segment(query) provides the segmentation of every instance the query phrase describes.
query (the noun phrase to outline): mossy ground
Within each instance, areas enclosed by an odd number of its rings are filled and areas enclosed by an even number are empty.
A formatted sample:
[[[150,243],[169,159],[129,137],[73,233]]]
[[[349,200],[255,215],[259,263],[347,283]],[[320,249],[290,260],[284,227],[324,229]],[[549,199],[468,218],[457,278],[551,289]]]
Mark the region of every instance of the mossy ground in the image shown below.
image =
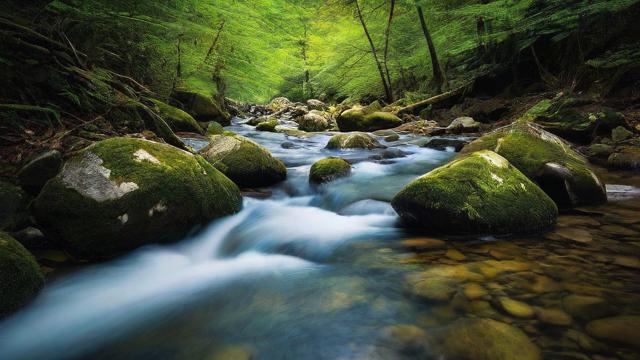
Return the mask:
[[[0,318],[17,309],[33,298],[44,285],[44,278],[41,272],[40,268],[35,259],[23,246],[5,232],[0,232]]]
[[[118,198],[100,201],[84,196],[61,180],[62,173],[47,184],[35,202],[35,213],[39,223],[55,238],[59,239],[75,254],[81,257],[108,257],[150,242],[163,242],[177,240],[196,225],[239,211],[242,201],[238,188],[227,178],[198,155],[194,155],[167,145],[132,138],[113,138],[95,144],[76,157],[69,160],[65,168],[91,154],[101,159],[103,167],[110,170],[109,179],[119,184],[135,183],[139,189],[126,193]],[[157,162],[136,159],[135,153],[142,150],[157,160]],[[159,206],[166,211],[151,211]],[[126,221],[122,220],[126,213]]]
[[[520,120],[506,127],[499,129],[472,142],[462,150],[461,156],[480,150],[486,149],[494,151],[507,159],[512,164],[532,180],[537,182],[546,164],[551,163],[557,164],[567,169],[571,175],[567,180],[570,194],[567,195],[571,200],[573,206],[598,204],[606,202],[606,193],[602,184],[587,164],[586,159],[572,149],[568,143],[553,135],[524,120]]]
[[[336,157],[332,157],[320,160],[313,164],[310,170],[309,179],[311,183],[322,183],[330,181],[340,177],[348,176],[351,172],[351,165],[346,160]]]
[[[472,234],[492,233],[497,234],[536,232],[550,228],[555,222],[558,211],[553,201],[536,185],[503,158],[490,151],[480,151],[436,169],[416,180],[403,189],[392,201],[392,205],[401,216],[410,223],[437,232]]]

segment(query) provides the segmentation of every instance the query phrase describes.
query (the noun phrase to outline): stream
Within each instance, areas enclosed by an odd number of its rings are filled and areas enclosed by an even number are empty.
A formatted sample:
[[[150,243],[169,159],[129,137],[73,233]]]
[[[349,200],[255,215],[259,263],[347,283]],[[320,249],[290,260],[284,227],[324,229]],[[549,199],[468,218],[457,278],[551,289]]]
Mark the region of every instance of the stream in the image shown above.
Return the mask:
[[[451,159],[456,153],[419,147],[426,138],[410,134],[388,144],[389,149],[332,151],[324,149],[331,135],[321,134],[304,137],[256,131],[237,117],[229,129],[260,143],[286,164],[289,176],[285,183],[258,192],[258,197],[245,197],[242,212],[213,222],[204,229],[176,244],[144,247],[119,259],[85,268],[52,281],[32,304],[0,325],[0,359],[207,359],[240,358],[249,353],[252,359],[350,359],[389,358],[379,351],[380,329],[397,324],[415,324],[423,328],[437,327],[473,313],[472,304],[426,302],[407,291],[405,277],[433,266],[458,266],[514,260],[531,264],[531,268],[494,277],[482,284],[491,292],[522,298],[541,306],[561,306],[563,297],[576,293],[600,297],[623,314],[640,314],[637,249],[640,244],[640,196],[637,177],[607,177],[617,185],[609,186],[610,204],[595,208],[583,209],[561,216],[555,232],[535,237],[512,239],[452,239],[434,250],[421,248],[427,237],[397,227],[398,218],[388,202],[408,182]],[[565,341],[567,328],[549,327],[532,320],[515,319],[488,306],[486,315],[522,328],[547,356],[565,352],[590,353],[594,352]],[[318,187],[308,184],[309,167],[316,161],[328,156],[341,156],[353,163],[353,175]],[[615,356],[639,356],[637,352],[606,343],[596,352]],[[586,321],[577,318],[569,328],[582,332]],[[205,144],[196,139],[187,140],[196,149]]]

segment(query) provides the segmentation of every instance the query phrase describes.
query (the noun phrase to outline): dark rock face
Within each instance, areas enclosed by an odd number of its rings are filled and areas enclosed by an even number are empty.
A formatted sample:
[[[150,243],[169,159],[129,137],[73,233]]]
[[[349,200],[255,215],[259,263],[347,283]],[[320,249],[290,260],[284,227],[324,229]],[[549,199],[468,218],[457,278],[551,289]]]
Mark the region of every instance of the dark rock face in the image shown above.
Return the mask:
[[[26,190],[33,194],[37,194],[47,181],[56,175],[62,165],[62,154],[56,150],[50,150],[36,156],[32,159],[22,168],[18,174],[21,186]]]
[[[453,148],[455,152],[461,151],[464,146],[469,143],[469,141],[460,139],[448,138],[433,138],[421,146],[424,147],[442,151],[446,150],[448,148]]]

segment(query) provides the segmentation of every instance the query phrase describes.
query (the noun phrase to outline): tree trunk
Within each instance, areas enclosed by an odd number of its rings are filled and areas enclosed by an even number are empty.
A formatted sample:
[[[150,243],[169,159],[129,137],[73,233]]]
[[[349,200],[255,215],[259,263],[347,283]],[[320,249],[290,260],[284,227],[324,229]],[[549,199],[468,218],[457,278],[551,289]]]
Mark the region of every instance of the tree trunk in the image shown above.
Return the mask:
[[[445,81],[445,78],[437,56],[436,50],[430,33],[426,24],[424,16],[423,11],[420,5],[416,5],[418,14],[423,32],[427,43],[431,59],[433,71],[433,77],[437,92],[439,93],[442,91],[442,87]]]
[[[389,42],[395,7],[395,0],[391,0],[388,20],[387,27],[385,33],[385,42],[383,62],[387,80],[387,82],[391,87],[391,80],[390,73],[388,67],[388,60]]]
[[[378,57],[377,51],[369,32],[363,17],[362,12],[358,0],[355,0],[356,9],[359,20],[362,26],[368,41],[381,78],[382,83],[384,88],[386,100],[389,103],[393,102],[393,94],[389,84],[388,83],[381,63]]]
[[[301,51],[301,56],[303,61],[304,71],[304,76],[302,90],[303,97],[308,99],[314,97],[313,89],[310,82],[310,72],[308,66],[307,48],[308,46],[308,28],[305,22],[307,20],[303,20],[304,32],[304,38],[300,41]]]

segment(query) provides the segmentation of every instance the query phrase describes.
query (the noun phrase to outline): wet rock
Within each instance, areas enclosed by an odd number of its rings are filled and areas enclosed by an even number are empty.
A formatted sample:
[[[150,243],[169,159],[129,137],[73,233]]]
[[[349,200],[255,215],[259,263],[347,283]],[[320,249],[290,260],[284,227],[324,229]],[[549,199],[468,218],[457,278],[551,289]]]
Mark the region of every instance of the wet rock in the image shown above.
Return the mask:
[[[626,127],[619,126],[615,128],[614,128],[611,133],[611,138],[614,143],[618,143],[628,139],[632,136],[633,136],[633,133],[625,128]]]
[[[593,352],[601,352],[605,347],[605,345],[597,341],[585,334],[581,332],[572,329],[568,329],[564,334],[564,337],[576,345],[581,349],[586,351]]]
[[[293,149],[298,148],[298,146],[292,142],[283,142],[281,145],[282,148],[287,149]]]
[[[23,190],[19,187],[5,181],[0,180],[0,230],[16,230],[28,226],[30,222],[29,219],[28,205],[31,197]]]
[[[475,300],[483,298],[489,295],[488,291],[484,287],[478,283],[469,283],[462,286],[462,291],[466,298],[470,300]]]
[[[174,132],[190,132],[200,134],[204,134],[204,130],[192,116],[186,112],[182,110],[155,99],[149,99],[154,106],[154,109],[165,121]]]
[[[211,136],[209,145],[200,151],[206,160],[228,177],[240,187],[245,188],[268,186],[285,180],[287,175],[286,168],[283,162],[272,156],[267,149],[243,136],[232,134],[224,134]]]
[[[566,239],[581,243],[590,243],[593,239],[591,232],[584,229],[576,228],[558,228],[554,233]]]
[[[309,179],[310,182],[318,184],[327,182],[350,175],[351,171],[351,165],[344,159],[336,157],[331,157],[320,160],[313,164],[310,170]]]
[[[31,159],[23,166],[18,175],[21,187],[26,190],[35,195],[41,190],[45,183],[56,175],[59,171],[62,164],[62,154],[56,150],[49,150],[37,155]]]
[[[515,317],[520,318],[532,318],[535,314],[534,310],[531,306],[526,303],[508,298],[509,297],[501,297],[497,299],[496,304],[499,308],[508,314]]]
[[[437,330],[429,338],[429,349],[432,353],[433,358],[479,360],[537,360],[541,358],[540,351],[522,331],[510,325],[490,319],[461,319],[446,327]]]
[[[365,131],[370,132],[378,130],[394,128],[402,125],[402,120],[393,114],[391,113],[379,111],[368,112],[366,108],[355,107],[341,113],[336,119],[339,129],[344,132],[359,131]]]
[[[24,305],[36,295],[44,285],[44,277],[34,257],[16,240],[4,232],[0,232],[0,295],[0,318],[18,309]]]
[[[246,346],[226,346],[221,349],[213,354],[208,360],[250,360],[255,359],[256,352],[253,348]]]
[[[479,131],[481,124],[470,117],[461,117],[453,120],[452,122],[446,129],[448,133],[456,134],[465,133],[474,133]]]
[[[394,133],[384,137],[384,140],[388,142],[392,142],[397,141],[401,138],[400,137],[398,134]]]
[[[333,136],[329,141],[326,147],[328,149],[366,149],[383,148],[383,146],[374,138],[370,135],[366,133],[356,132],[346,134],[338,134]]]
[[[613,146],[607,144],[603,144],[599,143],[597,144],[592,144],[588,149],[588,155],[592,156],[593,157],[597,157],[608,158],[614,151],[615,150]]]
[[[312,132],[315,131],[323,131],[331,128],[331,124],[328,119],[328,115],[322,112],[315,110],[313,110],[308,113],[298,120],[299,128],[300,130]]]
[[[572,294],[563,298],[562,305],[565,311],[575,318],[582,320],[590,320],[606,316],[613,314],[612,309],[605,300],[599,297],[593,296],[578,295]]]
[[[178,89],[172,94],[172,98],[179,104],[181,108],[199,122],[204,122],[215,121],[225,126],[230,125],[231,117],[229,113],[225,111],[220,104],[215,101],[212,97],[195,91],[184,89]]]
[[[628,170],[635,170],[640,169],[640,148],[632,146],[624,146],[619,149],[614,153],[610,155],[607,161],[608,167],[613,169]]]
[[[536,307],[535,312],[536,316],[539,321],[544,324],[556,326],[569,326],[572,324],[573,320],[570,315],[560,309],[556,308],[542,308]]]
[[[27,227],[11,234],[15,239],[28,249],[41,249],[53,245],[46,238],[41,230],[37,228],[33,227]]]
[[[607,200],[605,186],[589,167],[586,160],[572,149],[570,145],[561,139],[531,123],[520,120],[506,127],[499,129],[472,142],[463,149],[461,153],[466,154],[482,149],[487,149],[495,151],[506,159],[528,177],[539,185],[556,203],[561,208],[567,208],[580,206],[601,204]]]
[[[633,230],[628,227],[627,227],[620,225],[604,225],[600,227],[600,231],[601,230],[608,234],[620,236],[638,236],[639,232]]]
[[[617,316],[591,321],[586,326],[586,333],[593,337],[605,341],[611,341],[635,348],[640,350],[640,338],[638,335],[638,329],[640,329],[640,316]]]
[[[259,131],[273,132],[277,132],[276,127],[278,125],[278,121],[274,119],[267,121],[261,122],[256,125],[256,130]]]
[[[442,151],[452,148],[455,152],[459,152],[465,145],[469,143],[469,141],[460,139],[450,138],[433,138],[421,146],[424,147]]]
[[[423,299],[434,302],[445,302],[450,300],[457,290],[458,284],[458,280],[444,277],[426,277],[415,281],[410,281],[410,293]]]
[[[419,358],[424,357],[428,340],[428,336],[426,331],[414,325],[408,324],[401,324],[399,325],[394,325],[383,328],[380,333],[380,338],[377,342],[377,345],[384,348],[391,349],[398,353],[408,356],[418,357]]]
[[[547,195],[502,157],[492,151],[480,151],[459,159],[427,173],[407,186],[392,199],[392,205],[406,223],[439,232],[465,234],[534,232],[547,229],[555,223],[557,215],[557,207]]]
[[[614,264],[628,268],[635,269],[640,269],[640,258],[636,257],[618,255],[620,256],[615,256],[613,262]]]
[[[81,258],[107,258],[146,244],[178,240],[195,226],[239,211],[242,201],[238,187],[201,157],[168,145],[132,138],[113,138],[93,144],[67,161],[58,175],[46,184],[34,203],[34,213],[45,234],[63,244],[68,251]]]

